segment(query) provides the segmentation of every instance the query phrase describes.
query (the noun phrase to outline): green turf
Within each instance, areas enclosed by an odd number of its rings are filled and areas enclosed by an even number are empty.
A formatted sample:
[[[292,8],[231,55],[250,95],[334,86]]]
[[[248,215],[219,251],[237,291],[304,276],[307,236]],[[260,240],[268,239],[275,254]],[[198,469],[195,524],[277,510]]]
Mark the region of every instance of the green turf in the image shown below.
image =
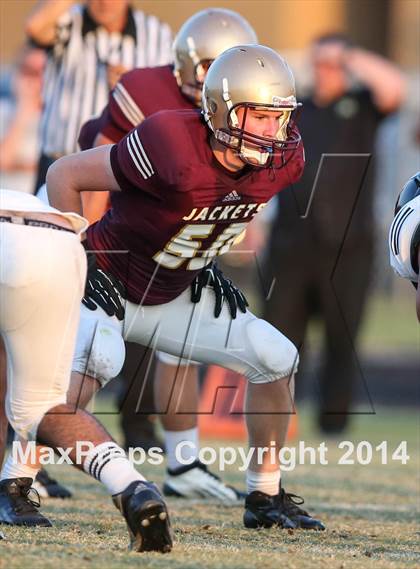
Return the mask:
[[[406,352],[418,353],[420,342],[420,328],[416,317],[414,288],[406,286],[402,294],[389,297],[377,294],[371,297],[367,307],[366,314],[360,339],[360,343],[365,353],[394,354],[400,354]],[[410,285],[404,281],[403,285]]]
[[[412,358],[419,353],[420,341],[420,328],[416,316],[414,295],[409,288],[406,295],[388,297],[377,294],[370,297],[366,310],[357,345],[358,353],[367,356],[374,355],[387,358],[392,357],[403,358],[405,353]],[[310,324],[306,341],[313,351],[320,348],[323,337],[323,330],[320,320],[314,319]]]
[[[0,542],[0,568],[22,568],[37,569],[52,568],[81,569],[87,567],[104,569],[126,567],[182,569],[313,568],[377,568],[420,567],[418,511],[419,499],[419,422],[414,410],[379,408],[376,415],[358,416],[351,431],[343,438],[354,441],[367,440],[376,445],[386,439],[392,450],[400,440],[408,440],[409,462],[404,466],[397,462],[381,465],[377,456],[371,465],[338,466],[337,461],[342,451],[337,450],[338,440],[326,440],[330,465],[302,465],[284,475],[284,484],[287,490],[304,496],[309,509],[323,520],[329,528],[324,532],[269,530],[246,530],[241,526],[242,508],[206,502],[169,499],[176,541],[173,552],[167,556],[155,553],[137,554],[127,551],[127,537],[124,523],[101,486],[70,467],[52,467],[51,472],[72,488],[77,498],[67,501],[44,501],[43,511],[54,521],[54,528],[34,529],[2,528],[8,539]],[[314,446],[319,444],[321,437],[313,428],[312,416],[309,409],[300,409],[300,439]],[[223,476],[230,482],[243,487],[243,475],[232,467]],[[163,480],[164,468],[147,466],[143,471],[158,482]],[[103,416],[109,427],[116,435],[116,416]]]

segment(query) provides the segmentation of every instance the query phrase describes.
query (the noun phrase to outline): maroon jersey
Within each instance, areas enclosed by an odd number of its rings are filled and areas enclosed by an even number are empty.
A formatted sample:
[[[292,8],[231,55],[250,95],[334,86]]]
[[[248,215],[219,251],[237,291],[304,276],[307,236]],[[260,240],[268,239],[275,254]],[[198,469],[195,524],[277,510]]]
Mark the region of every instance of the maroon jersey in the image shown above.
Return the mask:
[[[88,243],[92,249],[121,252],[100,256],[98,262],[101,267],[110,271],[126,285],[128,299],[136,303],[152,305],[165,303],[175,298],[188,287],[198,272],[216,256],[227,252],[246,226],[274,195],[300,178],[304,167],[303,146],[287,153],[288,164],[282,169],[245,167],[241,173],[232,174],[217,162],[209,145],[209,132],[199,111],[163,111],[148,118],[111,149],[111,165],[122,192],[112,192],[111,208],[101,220],[88,229]]]
[[[97,134],[101,132],[112,141],[117,142],[131,130],[139,124],[147,117],[162,110],[179,109],[196,109],[195,105],[182,95],[173,73],[173,67],[168,65],[159,67],[135,69],[123,75],[115,86],[110,95],[108,104],[99,118],[92,119],[83,125],[78,140],[81,149],[85,150],[92,147]]]
[[[100,117],[94,118],[84,123],[81,129],[79,134],[78,141],[79,146],[83,151],[88,149],[93,148],[96,137],[102,130],[103,126],[107,124],[108,120],[107,113],[107,106],[102,113]]]

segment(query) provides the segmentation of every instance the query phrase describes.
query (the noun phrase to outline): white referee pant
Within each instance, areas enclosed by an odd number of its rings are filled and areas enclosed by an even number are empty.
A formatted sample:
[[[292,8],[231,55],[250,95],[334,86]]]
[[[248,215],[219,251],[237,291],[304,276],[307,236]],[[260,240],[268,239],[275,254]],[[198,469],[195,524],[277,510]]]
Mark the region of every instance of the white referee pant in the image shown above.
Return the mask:
[[[81,317],[72,370],[94,377],[103,385],[119,373],[125,358],[124,341],[135,342],[187,360],[224,367],[244,375],[251,383],[266,383],[289,377],[297,370],[298,352],[292,342],[267,322],[258,318],[248,311],[244,314],[239,311],[236,319],[232,320],[226,302],[218,319],[214,317],[214,291],[209,286],[204,289],[200,303],[195,304],[190,301],[190,287],[170,303],[153,306],[140,306],[127,301],[125,321],[120,323],[116,317],[109,317],[100,307],[94,312],[81,305]]]
[[[10,423],[19,436],[29,440],[35,440],[38,426],[45,414],[56,405],[65,403],[70,379],[71,365],[79,319],[79,305],[83,294],[86,271],[86,257],[78,236],[74,233],[47,228],[0,222],[0,330],[5,343],[7,355],[7,381],[6,412]]]

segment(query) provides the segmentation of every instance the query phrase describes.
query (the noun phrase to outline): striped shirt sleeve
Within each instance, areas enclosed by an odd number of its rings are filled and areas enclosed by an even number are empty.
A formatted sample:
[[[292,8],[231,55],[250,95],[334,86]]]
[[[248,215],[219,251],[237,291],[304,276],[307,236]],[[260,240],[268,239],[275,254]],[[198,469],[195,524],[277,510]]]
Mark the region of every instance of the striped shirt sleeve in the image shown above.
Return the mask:
[[[154,160],[149,146],[142,136],[141,129],[141,125],[127,134],[118,144],[114,145],[111,151],[111,164],[114,175],[122,191],[140,190],[160,198],[159,188],[161,187],[162,181],[156,174]]]
[[[129,90],[126,85],[124,76],[116,85],[111,94],[109,100],[109,117],[116,127],[122,130],[126,133],[142,122],[145,118],[144,114],[130,94]]]

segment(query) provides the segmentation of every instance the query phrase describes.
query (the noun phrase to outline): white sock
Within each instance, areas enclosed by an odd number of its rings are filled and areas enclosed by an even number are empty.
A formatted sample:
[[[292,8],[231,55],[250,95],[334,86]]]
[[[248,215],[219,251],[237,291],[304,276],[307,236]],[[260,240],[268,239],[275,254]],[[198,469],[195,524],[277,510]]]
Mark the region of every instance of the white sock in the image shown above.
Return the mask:
[[[20,462],[14,462],[12,453],[9,453],[7,460],[4,463],[1,471],[0,478],[2,480],[14,478],[22,478],[26,477],[31,478],[34,480],[39,470],[38,466],[33,466],[30,464],[24,464]]]
[[[277,495],[279,493],[280,477],[280,470],[275,471],[271,472],[255,472],[247,470],[246,478],[247,482],[247,489],[248,493],[255,491],[259,491],[267,494],[271,496]]]
[[[104,484],[112,496],[118,494],[124,491],[128,487],[131,482],[145,479],[134,467],[132,463],[127,458],[124,450],[115,443],[116,442],[108,441],[98,445],[89,451],[85,459],[83,466],[84,471],[92,476]]]
[[[191,462],[198,459],[199,445],[199,441],[198,426],[191,429],[180,431],[164,431],[164,435],[167,459],[167,468],[170,470],[174,470],[185,465],[185,461]],[[185,442],[192,443],[190,444],[181,444]]]

